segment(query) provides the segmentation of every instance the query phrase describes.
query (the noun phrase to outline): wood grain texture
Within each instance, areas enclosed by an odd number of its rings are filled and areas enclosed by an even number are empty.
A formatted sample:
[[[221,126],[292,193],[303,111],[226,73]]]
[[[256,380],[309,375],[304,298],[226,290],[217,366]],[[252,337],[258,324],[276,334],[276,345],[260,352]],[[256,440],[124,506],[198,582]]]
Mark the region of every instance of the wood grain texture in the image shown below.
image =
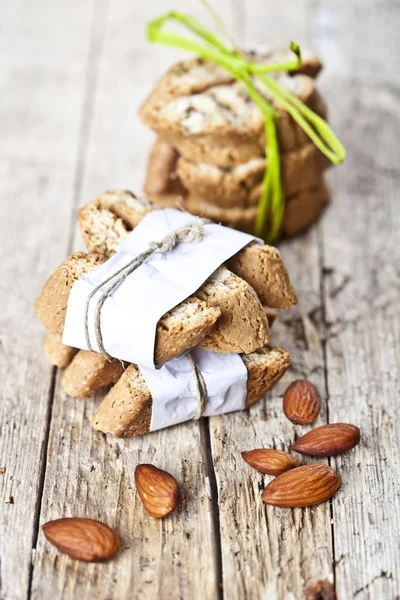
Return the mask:
[[[87,516],[100,519],[118,530],[122,537],[122,548],[116,559],[106,565],[92,565],[88,567],[59,554],[40,535],[33,577],[32,597],[39,600],[47,598],[191,598],[200,592],[207,598],[218,598],[220,578],[217,535],[211,490],[213,473],[210,469],[205,423],[192,423],[118,444],[91,428],[91,416],[102,395],[98,394],[97,400],[68,399],[57,384],[50,431],[48,457],[40,523],[65,515]],[[138,106],[154,83],[155,77],[163,72],[173,57],[173,53],[144,43],[144,27],[149,18],[165,10],[164,2],[154,2],[150,8],[127,0],[109,3],[98,67],[97,83],[91,103],[92,111],[88,116],[89,135],[80,184],[79,202],[83,203],[107,188],[124,188],[140,190],[149,148],[153,135],[141,125],[137,115]],[[151,463],[172,473],[181,484],[184,498],[179,511],[165,520],[155,521],[146,514],[137,495],[133,481],[134,468],[141,462]],[[82,246],[78,233],[74,241],[74,249]],[[69,476],[60,481],[59,473],[65,471]]]
[[[282,406],[283,391],[290,382],[298,378],[308,378],[320,389],[323,400],[325,392],[323,349],[321,339],[323,335],[321,297],[321,261],[317,230],[315,229],[300,238],[281,244],[281,250],[301,303],[287,315],[283,314],[274,327],[272,341],[290,351],[292,358],[291,369],[269,395],[263,403],[246,413],[210,419],[213,455],[219,490],[222,556],[224,579],[224,592],[227,598],[303,598],[307,586],[321,579],[333,580],[331,525],[329,504],[307,509],[290,510],[263,505],[260,496],[262,489],[273,478],[261,475],[249,467],[241,458],[240,452],[254,448],[269,447],[288,450],[295,439],[309,428],[294,425],[284,417]],[[273,24],[283,23],[290,38],[310,43],[307,27],[307,3],[293,3],[293,13],[287,14],[286,6],[271,5],[264,19],[260,19],[259,7],[252,1],[242,4],[243,23],[244,43],[248,48],[253,43],[265,41],[265,28],[270,26],[277,36],[276,43],[282,40],[282,31],[275,28]],[[326,423],[325,401],[316,425]],[[303,463],[312,461],[300,457]],[[311,547],[317,551],[310,552]]]
[[[331,22],[335,33],[339,24],[344,25],[348,66],[351,78],[324,79],[327,94],[336,94],[338,108],[334,116],[334,124],[343,134],[349,153],[341,172],[332,172],[332,183],[336,191],[336,201],[322,227],[324,278],[324,296],[327,330],[326,351],[330,422],[353,422],[361,428],[361,443],[354,451],[332,460],[332,464],[342,476],[343,490],[333,506],[334,540],[336,568],[336,585],[339,598],[398,598],[400,594],[400,420],[399,392],[400,388],[400,281],[399,154],[400,119],[397,76],[398,53],[393,50],[394,32],[400,26],[400,5],[392,3],[343,3],[320,3],[319,22]],[[364,39],[368,39],[367,60],[362,61],[359,53]],[[325,46],[332,42],[329,32],[324,32]],[[369,76],[379,63],[377,78]],[[364,8],[370,12],[368,20],[364,16]]]
[[[212,503],[205,446],[202,428],[198,423],[180,426],[123,442],[110,439],[92,429],[91,418],[102,393],[92,400],[74,399],[63,394],[58,382],[56,390],[48,451],[48,457],[41,518],[41,522],[64,516],[85,516],[101,520],[121,533],[121,549],[115,559],[105,564],[83,564],[62,555],[40,535],[33,574],[32,599],[81,599],[194,597],[199,589],[208,598],[217,597],[216,566],[216,537],[211,518]],[[183,500],[178,510],[166,520],[154,520],[147,515],[136,492],[134,481],[134,468],[141,462],[152,463],[174,475],[182,486]]]
[[[265,5],[258,0],[218,0],[217,7],[230,29],[248,46],[267,41],[280,46],[291,39],[320,52],[327,68],[320,85],[329,98],[331,120],[348,148],[348,161],[330,175],[335,201],[319,224],[305,235],[280,246],[300,298],[300,305],[279,320],[273,330],[273,341],[292,352],[292,369],[263,403],[250,411],[177,427],[120,444],[91,429],[90,419],[103,393],[90,400],[67,398],[40,352],[42,332],[30,306],[45,278],[70,249],[82,246],[74,225],[77,207],[108,187],[141,189],[147,156],[153,136],[138,120],[137,109],[158,76],[182,54],[145,43],[144,25],[150,18],[174,7],[204,17],[200,3],[154,1],[150,4],[121,0],[60,1],[54,4],[22,1],[8,4],[2,16],[1,129],[2,218],[0,344],[0,465],[7,469],[0,477],[0,600],[171,598],[303,600],[306,587],[323,578],[334,582],[339,600],[392,600],[400,597],[399,398],[400,331],[399,214],[398,206],[400,117],[398,81],[400,8],[395,0],[289,0]],[[361,426],[362,442],[355,450],[331,462],[343,479],[343,488],[331,504],[293,511],[263,506],[259,494],[270,478],[251,469],[240,457],[240,451],[263,446],[285,449],[308,428],[291,424],[282,414],[282,391],[297,377],[309,377],[321,391],[323,407],[317,423],[345,421]],[[70,515],[95,517],[120,530],[123,546],[116,559],[107,564],[85,565],[61,555],[47,543],[37,525],[50,519]],[[137,462],[150,462],[171,472],[182,485],[184,500],[177,513],[162,522],[148,518],[132,484]]]
[[[52,390],[53,369],[47,364],[41,352],[42,329],[33,312],[33,302],[48,274],[64,256],[68,246],[68,226],[71,212],[78,141],[86,71],[86,60],[92,13],[92,2],[63,4],[56,9],[39,0],[33,6],[30,2],[7,3],[3,10],[0,42],[2,59],[0,68],[1,98],[0,128],[2,141],[0,149],[1,205],[0,364],[0,467],[7,469],[0,477],[0,597],[9,600],[26,598],[29,592],[32,550],[35,546],[38,512],[40,501]],[[42,14],[49,16],[44,23]]]

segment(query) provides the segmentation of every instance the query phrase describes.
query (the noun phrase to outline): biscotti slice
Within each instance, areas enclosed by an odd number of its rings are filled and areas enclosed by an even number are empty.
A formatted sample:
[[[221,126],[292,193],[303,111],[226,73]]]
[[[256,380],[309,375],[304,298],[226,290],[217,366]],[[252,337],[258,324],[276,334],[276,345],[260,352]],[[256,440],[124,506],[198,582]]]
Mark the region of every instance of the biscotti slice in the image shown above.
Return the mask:
[[[195,296],[203,300],[209,305],[218,307],[221,311],[221,315],[215,326],[199,345],[203,349],[225,354],[234,352],[245,353],[250,353],[263,346],[269,341],[269,329],[268,320],[256,292],[247,282],[229,271],[224,266],[216,270],[202,287],[196,292]]]
[[[154,207],[146,197],[138,198],[131,192],[123,190],[121,191],[107,191],[97,197],[95,201],[88,202],[79,210],[78,221],[84,243],[89,252],[96,253],[109,257],[114,254],[118,245],[128,234]]]
[[[160,104],[167,99],[201,93],[213,87],[234,82],[235,78],[227,70],[216,64],[197,57],[179,62],[171,67],[161,78],[148,96],[140,109],[140,115],[145,122],[150,121],[155,118],[153,112],[158,110]],[[250,61],[265,64],[284,62],[293,59],[293,55],[288,49],[282,50],[272,50],[257,52],[245,52]],[[312,52],[303,49],[302,54],[302,63],[297,71],[291,71],[290,75],[304,74],[315,78],[323,67],[319,58]]]
[[[195,135],[191,134],[175,133],[159,131],[159,135],[164,141],[168,141],[181,155],[193,161],[205,163],[224,168],[232,168],[256,158],[265,157],[266,141],[264,128],[260,126],[259,131],[249,137],[232,133],[226,133],[218,135],[200,133]],[[278,124],[277,131],[279,151],[285,153],[297,150],[310,143],[310,139],[301,127],[284,111],[278,108]],[[315,88],[309,78],[297,76],[304,88],[303,103],[325,120],[328,116],[326,103],[322,96]]]
[[[152,397],[144,379],[136,365],[131,364],[110,391],[100,405],[93,416],[92,423],[94,428],[105,433],[110,433],[119,438],[127,438],[147,433],[150,428],[152,405]],[[290,354],[278,348],[265,347],[253,353],[241,356],[248,372],[246,407],[250,407],[259,401],[284,374],[290,363]]]
[[[176,165],[179,155],[171,145],[167,142],[158,137],[153,146],[148,161],[145,182],[143,188],[146,194],[151,195],[161,193],[175,193],[183,191],[182,186],[176,174]]]
[[[176,164],[176,173],[183,185],[188,192],[195,197],[215,204],[221,207],[234,208],[246,208],[259,205],[260,187],[263,178],[266,164],[263,158],[253,159],[239,166],[229,169],[224,169],[204,163],[199,163],[180,157]],[[320,180],[322,172],[331,165],[330,161],[315,145],[310,143],[298,150],[286,153],[281,155],[282,183],[286,196],[291,196],[303,190],[316,186]]]
[[[235,81],[231,73],[215,63],[207,61],[199,57],[195,57],[176,63],[163,75],[140,109],[143,113],[142,118],[151,118],[151,111],[153,106],[157,106],[162,98],[178,97],[201,92],[215,86]],[[293,59],[293,54],[289,49],[250,51],[245,53],[249,61],[265,64],[286,62]],[[309,50],[302,50],[302,62],[298,69],[289,74],[304,74],[314,78],[319,74],[322,64],[318,56]]]
[[[64,327],[67,306],[69,294],[74,282],[81,278],[91,270],[105,262],[106,258],[98,254],[90,254],[78,252],[66,259],[55,271],[46,282],[41,292],[34,305],[34,309],[38,317],[46,329],[52,334],[62,335]]]
[[[85,246],[90,253],[95,253],[105,257],[109,257],[115,253],[117,247],[121,242],[128,235],[129,231],[123,219],[113,212],[110,207],[103,207],[100,202],[97,200],[85,204],[79,211],[78,221],[81,233]]]
[[[109,360],[100,354],[93,352],[84,350],[80,350],[66,369],[62,379],[62,385],[65,392],[73,397],[90,397],[100,388],[109,385],[118,381],[124,371],[123,364],[118,359]]]
[[[61,340],[62,336],[57,334],[53,334],[49,333],[46,337],[43,347],[44,353],[49,363],[60,368],[64,368],[68,366],[78,351],[77,349],[63,344]]]
[[[110,241],[106,239],[102,239],[100,233],[107,239],[107,227],[103,226],[104,213],[104,209],[99,208],[98,201],[96,200],[85,205],[81,210],[79,216],[79,223],[86,245],[90,251],[97,249],[104,248],[111,249],[113,245],[117,246],[115,236],[112,234]],[[282,297],[279,301],[278,292],[276,288],[273,295],[274,299],[272,304],[269,302],[271,295],[268,289],[269,285],[268,278],[263,282],[260,277],[257,292],[261,299],[261,302],[267,304],[273,308],[288,308],[287,303],[288,294],[286,288],[282,289]],[[240,277],[246,281],[251,285],[254,279],[252,266],[245,258],[241,272]],[[263,250],[271,247],[267,246],[261,246],[258,244],[253,244],[252,255],[260,253],[259,263],[264,265],[266,252]],[[298,301],[288,278],[287,272],[281,259],[280,263],[282,274],[281,278],[282,282],[287,280],[290,287],[294,304]],[[255,210],[251,208],[252,212],[249,220],[246,213],[243,218],[248,221],[248,230],[250,231],[254,224]],[[217,221],[221,221],[227,211],[223,211],[218,207],[217,217]],[[128,224],[125,224],[120,243],[128,234],[130,229]],[[166,196],[170,202],[173,207],[176,199],[174,195],[161,196],[165,200]],[[204,209],[207,212],[210,206],[207,202],[204,207],[200,206],[200,211]],[[197,206],[197,202],[190,211],[196,214]],[[236,255],[239,258],[243,252],[247,256],[246,248]],[[108,221],[113,218],[119,218],[110,214],[105,221]],[[240,218],[244,211],[238,210]],[[186,200],[182,198],[184,204]],[[90,215],[90,220],[86,217]],[[169,202],[165,205],[169,206]]]
[[[155,348],[155,363],[160,365],[179,355],[184,351],[203,342],[208,349],[223,353],[238,352],[251,352],[267,343],[269,339],[269,331],[268,322],[256,293],[247,283],[221,266],[201,287],[195,294],[167,313],[159,322],[157,328]],[[83,263],[85,255],[80,254],[71,257],[60,266],[46,284],[35,305],[35,310],[47,329],[53,333],[62,334],[69,292],[75,280],[73,265],[78,260],[82,274],[89,271],[92,266],[89,254],[89,266],[83,273]],[[62,289],[62,294],[57,295],[58,289]],[[61,306],[60,296],[65,305]],[[216,327],[215,336],[211,331]]]
[[[329,192],[322,176],[315,187],[303,190],[293,196],[286,198],[285,210],[280,233],[289,237],[303,231],[315,221],[329,201]],[[254,229],[254,224],[257,212],[256,206],[245,209],[237,208],[222,208],[212,203],[188,195],[181,201],[182,207],[192,214],[210,219],[223,225],[251,233]],[[259,197],[260,189],[254,191]]]
[[[187,299],[162,317],[157,325],[155,349],[155,363],[161,365],[189,349],[198,345],[214,326],[221,314],[220,309],[197,298],[192,297]],[[99,264],[105,261],[105,257],[100,257],[96,255],[78,253],[71,256],[58,267],[53,275],[49,278],[35,304],[35,312],[45,327],[52,333],[61,335],[63,331],[69,294],[74,282]]]
[[[160,98],[157,106],[152,106],[151,118],[146,110],[141,110],[144,121],[170,143],[182,155],[190,159],[223,167],[232,167],[263,155],[266,144],[263,115],[251,99],[243,85],[239,82],[215,86],[199,93],[171,98]],[[277,128],[280,151],[284,152],[303,146],[309,141],[307,135],[297,123],[279,106],[275,106],[278,115]],[[280,83],[313,110],[317,106],[319,110],[323,105],[312,79],[304,75],[297,75],[293,77],[279,76]],[[263,88],[259,91],[268,97],[267,90]]]
[[[246,280],[256,292],[262,304],[275,308],[288,309],[298,301],[287,270],[283,263],[280,253],[275,247],[267,245],[261,246],[253,242],[226,262],[229,269],[240,277],[242,277],[242,273],[246,273]]]
[[[198,334],[193,324],[190,329],[184,326],[188,318],[188,312],[192,302],[186,301],[182,310],[179,306],[162,318],[157,329],[155,356],[157,364],[162,364],[181,353],[183,349],[197,345],[202,348],[221,353],[229,353],[234,352],[249,353],[265,345],[269,340],[269,328],[268,317],[255,292],[247,283],[223,267],[219,267],[195,295],[209,307],[213,307],[220,313],[220,317],[207,334],[198,344],[193,344],[192,340]],[[103,385],[107,385],[110,371],[111,363],[98,354],[98,360],[90,361],[92,352],[80,351],[63,376],[68,385],[63,388],[71,395],[85,396],[90,395],[99,387],[98,382],[104,379]],[[193,299],[193,310],[196,310],[195,299]],[[200,325],[203,331],[204,324],[202,319]],[[92,373],[92,361],[96,372]],[[86,377],[81,376],[86,371]],[[76,374],[78,367],[80,374]]]
[[[158,132],[162,140],[167,141],[173,146],[180,155],[197,162],[205,163],[222,168],[233,168],[253,159],[265,156],[266,147],[264,131],[261,131],[256,135],[246,138],[236,135],[220,135],[218,138],[213,135],[206,135],[200,134],[196,136]]]
[[[283,234],[289,237],[297,234],[306,230],[310,225],[316,221],[324,209],[330,203],[330,194],[329,187],[323,177],[317,186],[308,190],[305,190],[287,200],[282,227]]]
[[[144,196],[138,197],[133,192],[126,190],[109,190],[100,195],[97,199],[100,208],[112,210],[114,214],[122,219],[132,229],[137,226],[142,219],[150,212],[154,209],[150,201]]]
[[[207,350],[211,349],[215,352],[226,353],[236,352],[239,347],[241,353],[247,354],[266,345],[269,339],[269,319],[275,320],[276,314],[260,305],[260,301],[252,288],[245,282],[222,266],[213,274],[200,290],[197,295],[209,305],[217,307],[221,312],[221,316],[209,334],[199,343],[199,347]],[[94,394],[96,390],[117,380],[113,378],[120,368],[122,373],[121,361],[116,360],[110,361],[97,353],[81,350],[67,368],[63,378],[63,388],[69,395],[86,397]],[[168,349],[168,340],[177,337],[166,335],[166,339],[157,345]],[[158,363],[166,362],[163,357],[158,356]]]
[[[251,190],[262,182],[265,169],[265,158],[254,158],[241,165],[231,168],[222,168],[202,162],[196,162],[180,156],[176,164],[176,173],[184,188],[193,196],[216,204],[222,207],[235,207],[245,208],[249,206]],[[151,192],[147,192],[151,197]]]

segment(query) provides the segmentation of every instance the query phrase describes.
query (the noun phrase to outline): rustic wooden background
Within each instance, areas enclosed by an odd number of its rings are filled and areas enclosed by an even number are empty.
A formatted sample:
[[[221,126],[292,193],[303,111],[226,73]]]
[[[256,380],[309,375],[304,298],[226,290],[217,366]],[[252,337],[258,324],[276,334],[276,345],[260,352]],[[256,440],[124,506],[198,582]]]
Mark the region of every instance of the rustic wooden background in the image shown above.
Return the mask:
[[[399,387],[400,343],[399,285],[400,233],[400,114],[399,51],[400,5],[397,0],[218,0],[217,7],[241,44],[268,41],[284,47],[290,38],[319,52],[327,65],[320,84],[329,99],[332,123],[349,150],[346,163],[329,174],[336,200],[319,223],[307,235],[280,245],[302,302],[276,327],[275,340],[293,353],[293,367],[273,393],[253,411],[180,426],[120,445],[91,430],[90,419],[98,400],[71,399],[61,392],[59,374],[46,363],[41,351],[44,334],[31,306],[49,272],[81,243],[75,227],[76,208],[106,188],[140,188],[152,135],[138,121],[137,108],[159,74],[179,56],[174,52],[145,43],[144,31],[146,20],[174,7],[205,15],[196,0],[55,0],[4,0],[1,13],[0,117],[1,155],[0,468],[0,534],[0,596],[1,600],[40,599],[234,599],[302,600],[307,586],[326,578],[334,584],[339,599],[393,600],[400,597],[400,416]],[[258,495],[268,479],[250,469],[240,458],[240,450],[266,446],[287,448],[299,432],[282,416],[281,397],[284,387],[296,377],[308,377],[321,389],[325,404],[318,423],[344,421],[360,425],[363,442],[351,453],[330,461],[342,476],[343,488],[332,503],[303,510],[287,510],[263,506]],[[72,515],[99,518],[122,532],[122,551],[108,564],[88,565],[66,558],[46,542],[39,526],[50,519]],[[172,518],[159,522],[147,517],[133,487],[133,472],[137,462],[152,462],[176,475],[186,495],[180,511]]]

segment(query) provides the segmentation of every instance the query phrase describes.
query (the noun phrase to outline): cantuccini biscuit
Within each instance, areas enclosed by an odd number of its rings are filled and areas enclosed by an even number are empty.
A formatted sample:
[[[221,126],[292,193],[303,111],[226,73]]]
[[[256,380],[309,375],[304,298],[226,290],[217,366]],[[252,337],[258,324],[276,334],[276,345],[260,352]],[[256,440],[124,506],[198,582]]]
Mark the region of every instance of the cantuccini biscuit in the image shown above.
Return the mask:
[[[62,336],[61,335],[49,333],[46,337],[43,347],[44,353],[49,363],[60,368],[64,368],[68,366],[78,351],[77,349],[64,345],[61,340]]]
[[[246,208],[259,205],[260,185],[262,181],[266,165],[264,158],[255,158],[239,166],[229,169],[224,169],[204,163],[199,163],[180,157],[176,162],[175,170],[171,171],[175,183],[177,174],[184,188],[193,196],[224,208]],[[331,165],[330,161],[314,144],[310,143],[300,149],[281,155],[281,164],[283,188],[287,197],[292,196],[299,192],[316,186],[319,182],[323,171]],[[152,156],[149,161],[149,169],[153,169],[156,156]],[[151,189],[147,188],[146,193],[152,194]],[[157,193],[162,191],[159,186]]]
[[[122,362],[116,359],[110,360],[98,353],[85,350],[80,350],[67,367],[63,375],[62,384],[64,391],[72,397],[90,397],[99,389],[117,382],[124,372],[124,367]]]
[[[305,230],[316,220],[330,200],[329,189],[323,178],[320,178],[317,185],[309,189],[302,190],[297,194],[286,199],[285,210],[280,233],[287,236],[292,236]],[[254,231],[254,224],[257,212],[257,206],[246,209],[238,208],[222,208],[214,204],[188,195],[179,203],[192,214],[208,218],[227,226],[249,232]],[[260,189],[255,193],[260,194]]]
[[[92,421],[94,428],[105,433],[112,433],[115,437],[126,438],[147,433],[150,429],[152,406],[152,397],[139,368],[131,363],[104,399],[94,414]],[[247,355],[242,356],[248,375],[247,386],[246,407],[250,407],[259,401],[284,374],[290,363],[290,354],[278,348],[271,348],[267,346]]]
[[[162,317],[157,326],[155,349],[155,364],[163,364],[190,348],[198,345],[213,327],[221,314],[220,309],[194,297],[186,300]],[[56,270],[46,283],[35,304],[35,312],[45,327],[53,334],[61,335],[63,331],[69,294],[75,281],[86,273],[105,260],[105,258],[82,253],[77,253],[65,260]]]
[[[255,292],[250,285],[236,275],[222,266],[205,282],[194,296],[188,298],[163,316],[157,325],[155,351],[155,363],[161,365],[190,348],[200,345],[214,351],[223,353],[238,352],[251,352],[269,342],[269,330],[268,321],[260,301]],[[45,285],[35,304],[36,313],[46,328],[52,333],[61,334],[63,330],[69,293],[74,282],[78,279],[75,275],[78,270],[82,275],[94,268],[92,256],[80,253],[71,256],[61,264]],[[74,268],[77,263],[80,268]],[[61,288],[62,294],[57,293]]]
[[[258,262],[264,274],[269,270],[268,258],[271,252],[274,256],[273,268],[275,273],[275,281],[279,282],[281,289],[276,284],[272,294],[270,290],[271,282],[268,278],[259,278],[258,282],[257,293],[263,303],[273,308],[288,308],[292,305],[297,303],[297,298],[279,253],[275,248],[254,243],[250,245],[252,249],[251,253],[245,248],[229,261],[229,269],[246,281],[251,287],[254,281],[253,272],[253,263],[258,254]],[[108,203],[108,215],[104,214],[104,202],[101,195],[97,200],[87,203],[80,211],[78,221],[86,247],[91,252],[100,252],[106,248],[106,257],[111,256],[120,242],[126,237],[131,229],[129,225],[114,213],[112,203]],[[169,201],[166,205],[177,207],[176,197],[173,193],[160,196],[160,200],[167,197]],[[110,228],[104,226],[104,222],[108,223],[114,220],[120,223]],[[117,230],[123,234],[118,239],[113,233]],[[180,201],[178,205],[185,202],[183,197],[179,196]],[[236,261],[240,266],[240,275],[236,268]],[[110,192],[114,197],[118,197],[118,192]],[[254,220],[254,211],[251,217],[251,224]],[[291,304],[287,305],[289,297]],[[108,238],[108,231],[112,232]],[[131,220],[135,218],[132,213]]]
[[[238,81],[206,88],[203,92],[188,95],[164,96],[156,89],[142,107],[140,113],[144,122],[170,143],[183,156],[197,162],[203,162],[226,168],[236,166],[263,155],[266,143],[264,125],[264,117],[248,95],[243,85]],[[279,76],[279,82],[319,115],[326,118],[326,107],[311,78],[305,75]],[[278,115],[277,130],[280,152],[287,152],[303,146],[308,142],[308,136],[289,114],[280,107],[275,106]]]

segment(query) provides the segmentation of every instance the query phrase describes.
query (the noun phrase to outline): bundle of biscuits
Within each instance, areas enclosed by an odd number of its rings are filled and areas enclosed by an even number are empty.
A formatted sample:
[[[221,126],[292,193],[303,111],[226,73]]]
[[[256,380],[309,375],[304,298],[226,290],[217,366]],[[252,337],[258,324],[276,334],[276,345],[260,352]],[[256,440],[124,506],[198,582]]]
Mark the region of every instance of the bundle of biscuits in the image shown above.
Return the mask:
[[[245,231],[253,231],[266,164],[264,118],[242,84],[223,68],[200,58],[182,61],[170,68],[157,84],[141,108],[140,113],[143,122],[159,134],[150,156],[144,190],[154,203],[163,206],[181,206],[191,213],[209,218],[224,225]],[[329,201],[329,193],[323,174],[331,162],[314,144],[296,121],[270,97],[278,116],[277,127],[283,188],[286,201],[281,233],[288,237],[302,231],[315,221]],[[309,52],[303,52],[301,65],[297,71],[275,74],[279,83],[318,115],[326,119],[327,113],[325,101],[315,87],[315,79],[322,67],[318,57]],[[290,58],[290,51],[274,51],[264,54],[249,54],[251,61],[265,64],[281,62]]]
[[[269,345],[270,329],[269,320],[275,316],[271,309],[288,309],[298,301],[277,249],[254,241],[250,243],[213,272],[198,290],[161,317],[156,326],[154,350],[154,364],[159,368],[194,348],[222,355],[238,354],[247,372],[247,386],[244,406],[249,407],[261,399],[286,371],[290,361],[289,353]],[[49,278],[35,304],[35,312],[49,333],[44,346],[45,355],[52,364],[65,369],[62,382],[65,392],[75,397],[88,397],[104,386],[112,386],[98,408],[93,419],[93,427],[105,433],[110,433],[117,437],[128,437],[149,432],[151,423],[153,399],[140,366],[105,357],[99,352],[69,347],[62,342],[62,338],[70,294],[74,284],[114,257],[120,245],[143,224],[146,216],[154,216],[154,206],[146,199],[138,198],[128,191],[107,192],[83,206],[79,213],[79,226],[87,251],[75,253],[64,261]]]

